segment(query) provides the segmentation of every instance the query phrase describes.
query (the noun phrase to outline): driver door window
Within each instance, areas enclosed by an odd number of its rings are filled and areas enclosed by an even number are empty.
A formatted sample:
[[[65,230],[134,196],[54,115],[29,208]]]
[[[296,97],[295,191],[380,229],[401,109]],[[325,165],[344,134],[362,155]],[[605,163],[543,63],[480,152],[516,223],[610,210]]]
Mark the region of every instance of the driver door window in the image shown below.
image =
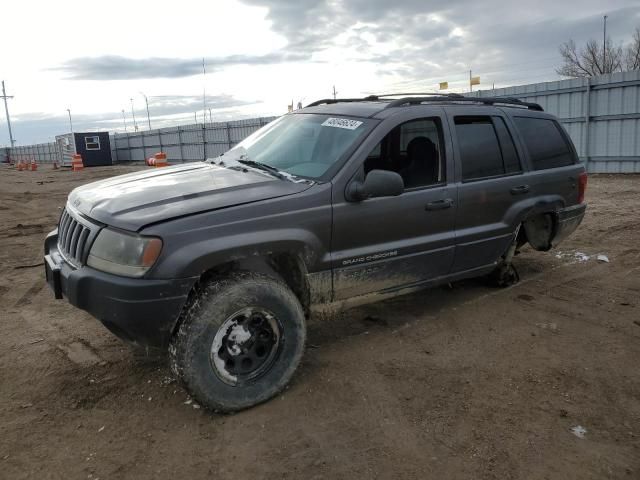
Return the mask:
[[[379,169],[392,171],[401,175],[404,181],[405,189],[417,189],[445,183],[445,166],[442,137],[442,128],[439,119],[425,118],[409,121],[397,126],[383,138],[367,157],[364,164],[365,174],[374,169]]]

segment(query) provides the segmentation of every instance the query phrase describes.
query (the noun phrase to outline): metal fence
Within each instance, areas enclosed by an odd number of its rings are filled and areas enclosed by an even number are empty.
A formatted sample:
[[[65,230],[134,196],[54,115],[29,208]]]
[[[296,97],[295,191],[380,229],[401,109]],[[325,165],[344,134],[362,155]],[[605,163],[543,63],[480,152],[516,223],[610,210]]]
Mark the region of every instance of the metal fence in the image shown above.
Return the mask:
[[[53,142],[26,146],[19,146],[9,149],[3,149],[4,151],[0,151],[0,160],[4,161],[4,154],[10,154],[12,160],[15,162],[21,161],[30,163],[33,160],[39,163],[52,163],[55,161],[59,161],[59,156],[56,144]]]
[[[126,161],[141,161],[160,151],[166,153],[169,162],[181,162],[202,160],[218,156],[228,150],[255,131],[278,117],[266,117],[220,123],[204,124],[197,124],[128,133],[115,134],[112,139],[113,158],[115,162]]]
[[[586,78],[549,82],[474,92],[476,96],[514,97],[526,101],[539,103],[546,111],[557,116],[570,134],[582,161],[586,164],[588,171],[596,173],[640,173],[640,70]]]
[[[580,157],[590,172],[607,173],[640,173],[640,70],[588,78],[557,81],[475,92],[469,95],[485,96],[514,97],[538,103],[547,111],[557,116],[564,125],[574,141]],[[161,150],[166,153],[170,162],[194,161],[216,156],[226,151],[259,128],[275,118],[270,117],[219,123],[190,125],[130,133],[114,134],[111,139],[113,162],[143,160]],[[12,159],[43,162],[59,161],[54,143],[9,149]]]
[[[165,152],[170,163],[194,161],[215,157],[227,151],[252,133],[278,117],[263,117],[257,118],[219,123],[197,124],[111,135],[110,139],[113,163],[129,161],[142,161],[160,151]],[[14,162],[22,161],[44,163],[63,162],[56,142],[0,149],[0,161],[4,161],[4,155],[9,154]]]

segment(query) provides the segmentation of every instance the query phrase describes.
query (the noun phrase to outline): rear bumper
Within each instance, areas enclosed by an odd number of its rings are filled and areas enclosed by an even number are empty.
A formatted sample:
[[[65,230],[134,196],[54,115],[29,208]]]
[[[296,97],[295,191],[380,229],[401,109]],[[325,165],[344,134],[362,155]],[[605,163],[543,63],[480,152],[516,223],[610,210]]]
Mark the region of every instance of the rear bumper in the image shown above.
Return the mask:
[[[47,282],[52,289],[56,298],[65,298],[76,307],[86,311],[99,320],[113,333],[124,340],[140,345],[163,348],[167,346],[172,332],[191,289],[198,277],[166,280],[138,279],[122,277],[98,271],[86,266],[75,268],[68,264],[57,249],[57,229],[48,235],[45,241],[45,271]]]
[[[557,216],[556,232],[552,241],[553,247],[557,245],[575,231],[582,221],[586,211],[586,205],[585,203],[558,210],[556,214]]]

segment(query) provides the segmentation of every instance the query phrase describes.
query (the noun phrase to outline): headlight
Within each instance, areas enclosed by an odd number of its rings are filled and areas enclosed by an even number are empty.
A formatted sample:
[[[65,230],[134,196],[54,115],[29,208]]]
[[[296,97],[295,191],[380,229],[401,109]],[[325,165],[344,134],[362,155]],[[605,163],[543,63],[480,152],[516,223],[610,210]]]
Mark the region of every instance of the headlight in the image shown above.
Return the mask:
[[[162,248],[162,240],[155,237],[146,237],[105,228],[99,234],[92,246],[87,261],[87,265],[101,271],[129,277],[141,277],[151,268],[157,259]]]

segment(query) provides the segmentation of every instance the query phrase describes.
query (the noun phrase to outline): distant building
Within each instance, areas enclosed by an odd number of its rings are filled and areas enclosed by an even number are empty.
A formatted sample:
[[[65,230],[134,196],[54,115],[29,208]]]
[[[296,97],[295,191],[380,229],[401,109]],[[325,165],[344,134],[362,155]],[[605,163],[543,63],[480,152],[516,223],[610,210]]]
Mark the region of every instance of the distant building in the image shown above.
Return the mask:
[[[74,132],[55,137],[61,165],[71,165],[73,154],[81,154],[83,162],[85,167],[112,165],[112,158],[109,134],[108,132]]]

